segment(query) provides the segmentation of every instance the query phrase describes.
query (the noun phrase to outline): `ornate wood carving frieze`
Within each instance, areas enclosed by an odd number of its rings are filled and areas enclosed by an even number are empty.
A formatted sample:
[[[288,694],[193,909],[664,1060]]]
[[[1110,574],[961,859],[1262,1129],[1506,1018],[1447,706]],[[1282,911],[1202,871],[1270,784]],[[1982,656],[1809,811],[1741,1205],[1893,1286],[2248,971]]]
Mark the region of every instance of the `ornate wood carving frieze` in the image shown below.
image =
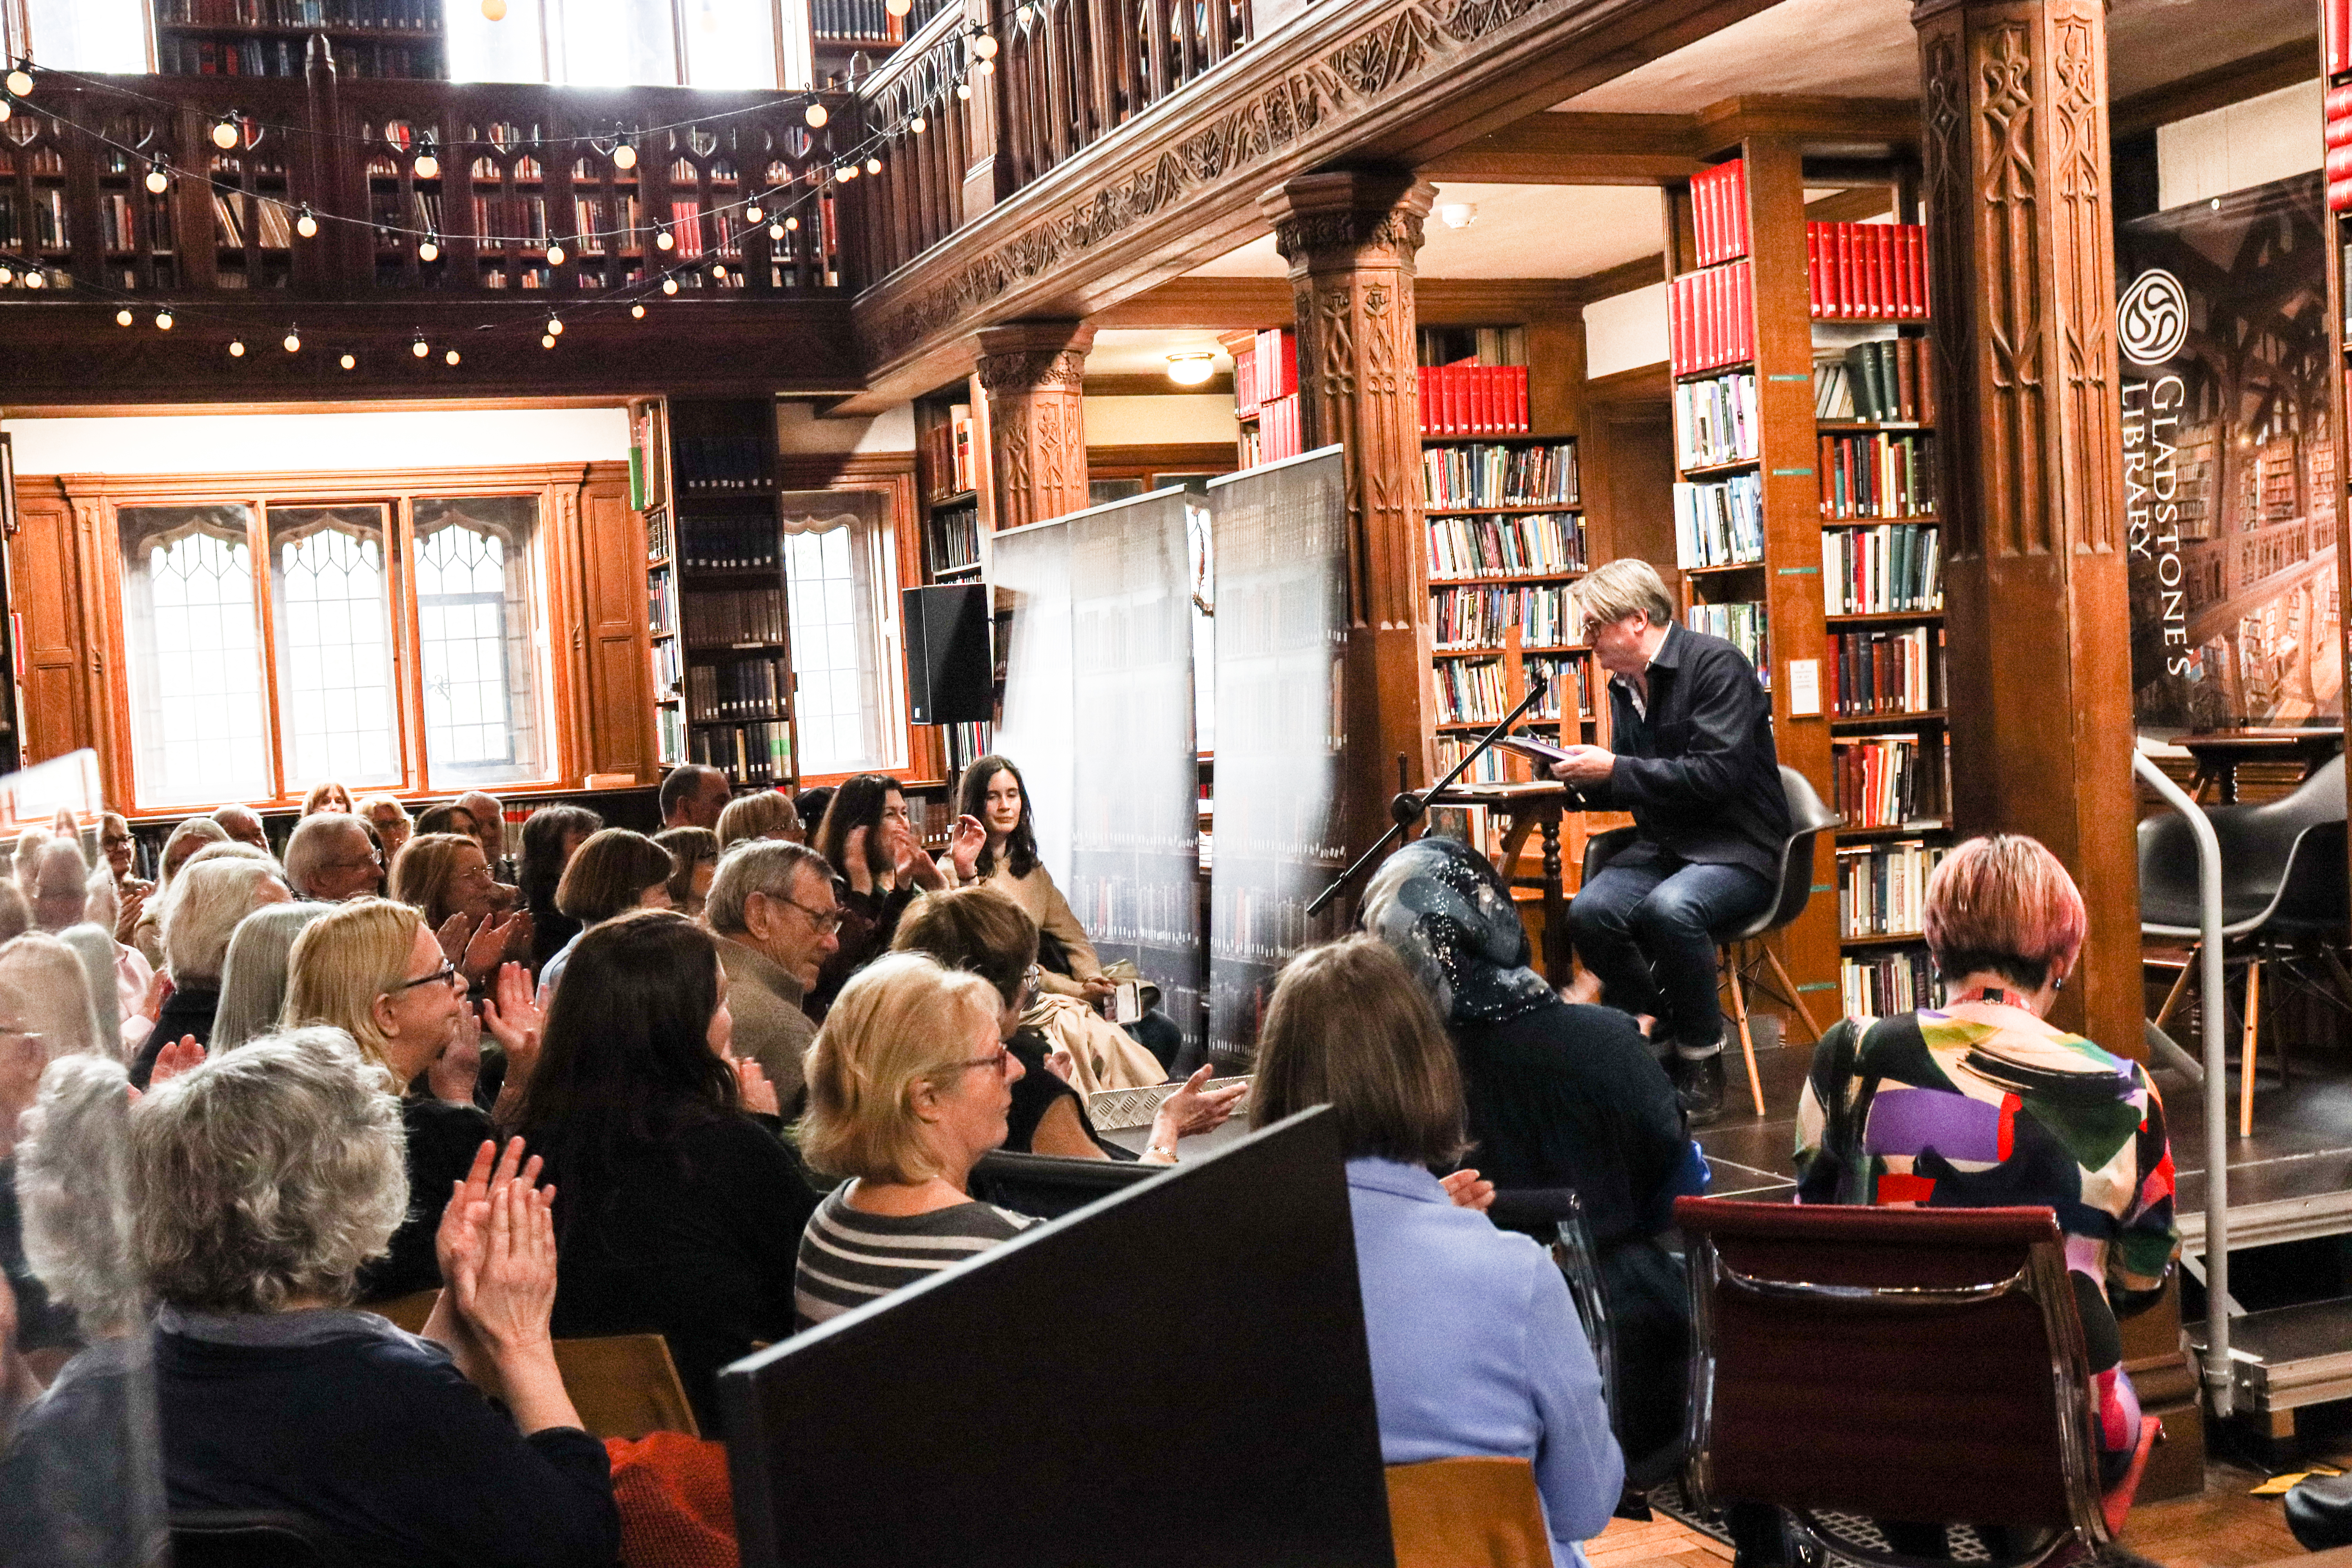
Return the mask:
[[[1095,330],[1074,321],[1018,322],[977,333],[977,374],[987,398],[997,529],[1010,529],[1082,510],[1089,503],[1083,406],[1084,365]]]

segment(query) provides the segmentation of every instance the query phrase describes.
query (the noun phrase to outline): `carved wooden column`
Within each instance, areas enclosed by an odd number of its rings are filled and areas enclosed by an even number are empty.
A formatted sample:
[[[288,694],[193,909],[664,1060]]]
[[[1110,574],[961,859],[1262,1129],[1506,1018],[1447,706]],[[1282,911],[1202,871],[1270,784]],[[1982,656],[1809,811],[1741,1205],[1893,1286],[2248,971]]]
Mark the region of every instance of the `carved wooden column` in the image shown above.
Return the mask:
[[[1412,784],[1430,783],[1428,585],[1417,394],[1414,259],[1435,191],[1407,173],[1350,171],[1303,176],[1262,198],[1295,289],[1299,391],[1306,447],[1337,444],[1345,447],[1350,643],[1346,676],[1348,822],[1351,846],[1368,843],[1387,826],[1386,803],[1399,786],[1395,758],[1403,755]]]
[[[1914,9],[1923,65],[1925,175],[1937,369],[1955,814],[1960,830],[2031,833],[2063,858],[2086,895],[2091,923],[2080,976],[2063,992],[2055,1018],[2119,1053],[2141,1055],[2143,1005],[2137,911],[2132,707],[2115,321],[2103,0],[1932,0]]]
[[[2144,1006],[2137,911],[2134,727],[2114,300],[2104,0],[1930,0],[1914,8],[1922,59],[1925,182],[1936,351],[1954,810],[1960,831],[2031,833],[2063,859],[2085,895],[2090,926],[2081,968],[2062,994],[2053,1018],[2120,1054],[2142,1056]],[[2168,1429],[2139,1494],[2144,1501],[2200,1489],[2203,1449],[2196,1380],[2181,1356],[2177,1290],[2126,1327],[2126,1355],[2144,1405]]]
[[[979,379],[986,395],[990,445],[990,481],[995,500],[995,529],[1003,531],[1081,510],[1089,504],[1082,389],[1086,357],[1095,329],[1076,321],[1021,322],[985,330],[976,334]]]

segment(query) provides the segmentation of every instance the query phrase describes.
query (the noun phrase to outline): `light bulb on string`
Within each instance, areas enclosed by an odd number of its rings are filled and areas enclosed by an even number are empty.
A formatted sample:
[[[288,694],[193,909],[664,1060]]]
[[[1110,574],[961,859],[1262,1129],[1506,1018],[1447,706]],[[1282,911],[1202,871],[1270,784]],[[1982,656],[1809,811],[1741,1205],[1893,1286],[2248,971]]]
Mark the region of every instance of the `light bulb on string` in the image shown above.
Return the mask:
[[[486,19],[494,22],[503,20],[508,13],[507,0],[481,0],[481,11]]]
[[[420,261],[428,263],[437,260],[440,253],[440,247],[436,238],[429,236],[418,245],[417,253]]]
[[[713,278],[723,281],[727,275],[727,270],[723,261],[714,260],[709,264],[709,271]]]
[[[421,359],[425,357],[430,353],[429,345],[420,331],[414,337],[411,347],[413,355]]]
[[[556,346],[556,338],[551,334],[543,333],[540,342],[543,349],[551,350]]]
[[[166,167],[160,160],[152,163],[145,176],[144,183],[146,188],[151,194],[163,195],[169,189],[170,177]]]
[[[633,318],[642,320],[646,314],[646,310],[644,304],[640,302],[632,305],[631,314]]]
[[[614,147],[611,161],[615,168],[622,171],[628,171],[635,168],[638,159],[636,151],[632,143],[623,140]]]
[[[675,296],[678,291],[678,282],[675,277],[664,278],[661,285],[663,293],[667,296]]]
[[[4,265],[0,265],[0,287],[5,287],[15,279],[15,273],[11,268]]]
[[[5,83],[8,92],[18,98],[27,97],[34,91],[35,84],[29,57],[24,57],[7,74]]]
[[[303,238],[316,237],[319,228],[319,225],[308,204],[304,204],[295,225],[297,233]]]
[[[969,82],[959,81],[956,86],[955,90],[957,98],[961,100],[968,100],[971,95],[971,89]]]
[[[158,311],[153,320],[153,323],[158,330],[167,331],[171,331],[174,324],[174,318],[168,310]]]
[[[783,226],[786,230],[797,230],[800,226],[800,222],[796,216],[789,216],[784,219]]]
[[[926,118],[919,114],[911,117],[908,123],[908,128],[911,133],[919,135],[925,132],[927,126]]]
[[[453,367],[460,363],[461,356],[458,351],[453,348],[446,353],[444,356],[446,363]]]
[[[1025,29],[1033,22],[1034,11],[1031,5],[1024,3],[1016,9],[1015,17],[1019,26]]]
[[[828,121],[829,112],[822,102],[811,101],[804,110],[804,120],[811,128],[823,128]]]
[[[5,122],[10,118],[13,112],[12,105],[6,98],[0,96],[0,122]]]
[[[782,222],[769,225],[768,233],[772,243],[780,243],[784,239],[786,231]]]
[[[227,351],[232,357],[244,357],[246,351],[246,346],[241,340],[231,341]]]
[[[341,355],[339,362],[341,368],[347,372],[355,369],[357,362],[354,355],[347,353]]]
[[[744,218],[747,223],[755,225],[763,220],[764,211],[758,200],[754,199],[744,208]]]
[[[28,289],[38,289],[46,287],[47,279],[45,270],[37,268],[27,271],[23,278],[24,286]]]
[[[855,163],[841,165],[835,171],[836,179],[844,184],[853,181],[857,177],[858,170]]]
[[[983,31],[976,34],[972,38],[971,47],[974,54],[982,61],[993,61],[999,51],[999,44],[993,36]]]
[[[133,324],[134,318],[132,313],[127,307],[118,310],[115,319],[119,326],[127,328]]]
[[[211,139],[216,147],[225,151],[234,149],[238,142],[240,134],[235,113],[222,116],[214,125],[211,132]]]
[[[913,0],[885,0],[885,10],[890,16],[896,17],[904,17],[911,12]]]
[[[551,243],[548,247],[546,252],[546,259],[551,266],[562,266],[566,258],[566,252],[561,243]]]
[[[992,58],[983,56],[975,62],[974,68],[979,75],[985,76],[993,73],[995,67]]]
[[[299,330],[290,326],[282,342],[282,345],[286,353],[291,353],[299,352],[301,346],[301,341],[299,334]]]
[[[658,248],[667,251],[673,248],[676,242],[673,234],[666,227],[656,231],[655,242]]]
[[[883,163],[879,156],[870,156],[866,164],[866,173],[877,175],[882,172]]]
[[[565,328],[558,316],[551,314],[545,328],[546,334],[551,336],[560,336]]]
[[[428,180],[436,178],[440,173],[439,161],[427,143],[419,153],[413,164],[413,171],[416,178]]]

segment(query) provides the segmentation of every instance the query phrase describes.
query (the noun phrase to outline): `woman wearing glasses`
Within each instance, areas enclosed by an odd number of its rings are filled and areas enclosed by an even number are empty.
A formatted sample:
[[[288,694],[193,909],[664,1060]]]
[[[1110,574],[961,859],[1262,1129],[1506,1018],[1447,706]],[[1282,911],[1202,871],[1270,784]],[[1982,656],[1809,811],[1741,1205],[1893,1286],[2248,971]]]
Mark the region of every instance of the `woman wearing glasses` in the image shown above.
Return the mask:
[[[436,1201],[467,1173],[479,1144],[492,1134],[491,1117],[474,1101],[479,1045],[463,979],[417,909],[388,899],[365,899],[331,907],[302,931],[291,948],[283,1021],[287,1026],[330,1025],[349,1034],[363,1056],[388,1072],[390,1090],[401,1097],[410,1190],[418,1205],[394,1232],[387,1254],[361,1275],[362,1300],[379,1300],[434,1288],[441,1283],[434,1251]],[[509,1051],[511,1081],[520,1081],[533,1042],[494,1005],[485,1010]],[[520,969],[510,969],[500,997],[510,1000],[522,983]]]
[[[649,910],[624,913],[585,931],[545,1021],[545,1044],[513,1126],[545,1162],[544,1175],[553,1184],[560,1262],[553,1332],[562,1338],[656,1331],[664,1336],[705,1432],[721,1430],[713,1401],[718,1369],[792,1331],[793,1246],[817,1198],[781,1131],[773,1089],[755,1063],[730,1058],[732,1021],[714,938],[677,913]]]
[[[446,955],[478,987],[486,988],[502,963],[529,961],[531,952],[532,925],[528,912],[500,915],[505,900],[479,842],[464,833],[421,831],[404,847],[390,865],[390,896],[420,910]]]

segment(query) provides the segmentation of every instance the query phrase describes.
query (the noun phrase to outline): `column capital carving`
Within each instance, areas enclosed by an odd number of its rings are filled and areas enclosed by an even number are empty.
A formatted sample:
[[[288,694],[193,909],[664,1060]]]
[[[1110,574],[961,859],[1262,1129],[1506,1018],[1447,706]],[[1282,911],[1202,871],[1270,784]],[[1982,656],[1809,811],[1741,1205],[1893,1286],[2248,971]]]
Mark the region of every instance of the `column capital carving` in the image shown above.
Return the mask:
[[[1016,393],[1047,387],[1076,387],[1083,384],[1086,359],[1097,330],[1088,323],[1064,321],[1016,322],[983,329],[972,336],[978,374],[984,389],[992,394]]]
[[[1408,265],[1423,242],[1423,224],[1434,200],[1436,187],[1406,172],[1353,170],[1301,176],[1260,197],[1260,207],[1275,226],[1277,249],[1294,267],[1376,264],[1383,259]]]

